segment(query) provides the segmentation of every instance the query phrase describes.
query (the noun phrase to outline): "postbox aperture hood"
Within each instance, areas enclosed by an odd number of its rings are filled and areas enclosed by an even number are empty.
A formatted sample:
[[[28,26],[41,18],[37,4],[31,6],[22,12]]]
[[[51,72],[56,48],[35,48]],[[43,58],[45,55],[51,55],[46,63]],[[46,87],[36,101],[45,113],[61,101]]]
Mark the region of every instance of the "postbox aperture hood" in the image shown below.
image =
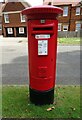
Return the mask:
[[[22,14],[27,16],[27,19],[39,19],[43,18],[48,19],[46,18],[50,19],[53,19],[57,17],[59,15],[57,14],[62,14],[63,13],[63,9],[60,8],[55,6],[45,5],[41,5],[43,6],[39,6],[31,7],[27,8],[22,11]]]

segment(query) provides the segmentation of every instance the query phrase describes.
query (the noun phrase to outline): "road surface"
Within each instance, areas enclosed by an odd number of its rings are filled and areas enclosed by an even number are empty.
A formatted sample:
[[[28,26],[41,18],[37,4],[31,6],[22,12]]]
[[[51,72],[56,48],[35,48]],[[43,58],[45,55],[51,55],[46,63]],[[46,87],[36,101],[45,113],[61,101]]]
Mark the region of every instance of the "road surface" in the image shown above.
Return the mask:
[[[16,38],[10,39],[6,38],[1,40],[0,41],[0,58],[1,56],[0,60],[2,59],[2,61],[0,61],[0,71],[1,70],[0,74],[0,78],[2,78],[2,84],[15,85],[25,85],[29,83],[28,68],[28,53],[27,46],[28,48],[28,43],[26,38]],[[56,84],[61,85],[79,85],[80,83],[80,47],[78,46],[58,46],[57,53],[57,61],[56,78]]]

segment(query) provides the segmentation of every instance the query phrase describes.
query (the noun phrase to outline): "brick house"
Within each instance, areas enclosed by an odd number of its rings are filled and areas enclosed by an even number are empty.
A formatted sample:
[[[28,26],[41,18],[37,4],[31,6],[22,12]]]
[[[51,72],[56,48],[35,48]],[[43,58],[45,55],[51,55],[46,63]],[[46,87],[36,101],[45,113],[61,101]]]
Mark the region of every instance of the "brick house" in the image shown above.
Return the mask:
[[[0,3],[0,36],[2,33],[2,10],[1,12],[2,8],[2,3]]]
[[[14,1],[16,2],[10,2],[7,0],[5,3],[5,4],[2,9],[2,33],[4,37],[25,37],[27,35],[26,22],[25,16],[21,14],[21,11],[26,8],[31,6],[30,5],[30,4],[26,2],[19,0]]]
[[[78,30],[82,29],[82,9],[81,4],[82,4],[81,0],[73,0],[75,1],[71,0],[68,0],[68,2],[64,0],[57,0],[59,1],[55,0],[44,0],[44,5],[51,5],[55,6],[60,7],[63,9],[63,14],[58,16],[58,20],[59,22],[58,27],[58,31],[80,31]]]

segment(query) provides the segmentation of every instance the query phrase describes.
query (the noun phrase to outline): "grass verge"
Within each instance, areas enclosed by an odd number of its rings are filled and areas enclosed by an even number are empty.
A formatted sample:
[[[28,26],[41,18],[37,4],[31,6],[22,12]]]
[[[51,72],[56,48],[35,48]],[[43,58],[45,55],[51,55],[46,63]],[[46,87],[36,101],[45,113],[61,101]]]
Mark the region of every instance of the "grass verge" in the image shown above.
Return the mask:
[[[58,38],[58,41],[59,45],[80,45],[80,38]]]
[[[33,105],[35,104],[30,103],[29,99],[29,95],[28,86],[3,86],[2,93],[3,93],[2,98],[3,101],[2,106],[3,106],[2,109],[2,113],[3,117],[10,118],[80,118],[80,87],[78,86],[56,86],[55,91],[55,95],[54,95],[55,97],[54,104],[49,105],[37,106]],[[47,111],[48,107],[49,109],[50,107],[54,107],[55,108],[51,111]]]

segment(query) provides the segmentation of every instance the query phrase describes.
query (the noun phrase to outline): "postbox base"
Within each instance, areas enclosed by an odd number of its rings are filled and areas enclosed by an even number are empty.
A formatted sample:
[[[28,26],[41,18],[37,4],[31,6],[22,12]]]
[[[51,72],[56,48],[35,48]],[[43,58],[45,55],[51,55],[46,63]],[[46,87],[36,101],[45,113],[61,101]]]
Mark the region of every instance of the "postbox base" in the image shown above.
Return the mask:
[[[50,90],[46,91],[41,91],[43,92],[35,90],[34,90],[30,88],[29,87],[30,97],[30,101],[36,105],[50,104],[52,104],[54,100],[54,88]]]

